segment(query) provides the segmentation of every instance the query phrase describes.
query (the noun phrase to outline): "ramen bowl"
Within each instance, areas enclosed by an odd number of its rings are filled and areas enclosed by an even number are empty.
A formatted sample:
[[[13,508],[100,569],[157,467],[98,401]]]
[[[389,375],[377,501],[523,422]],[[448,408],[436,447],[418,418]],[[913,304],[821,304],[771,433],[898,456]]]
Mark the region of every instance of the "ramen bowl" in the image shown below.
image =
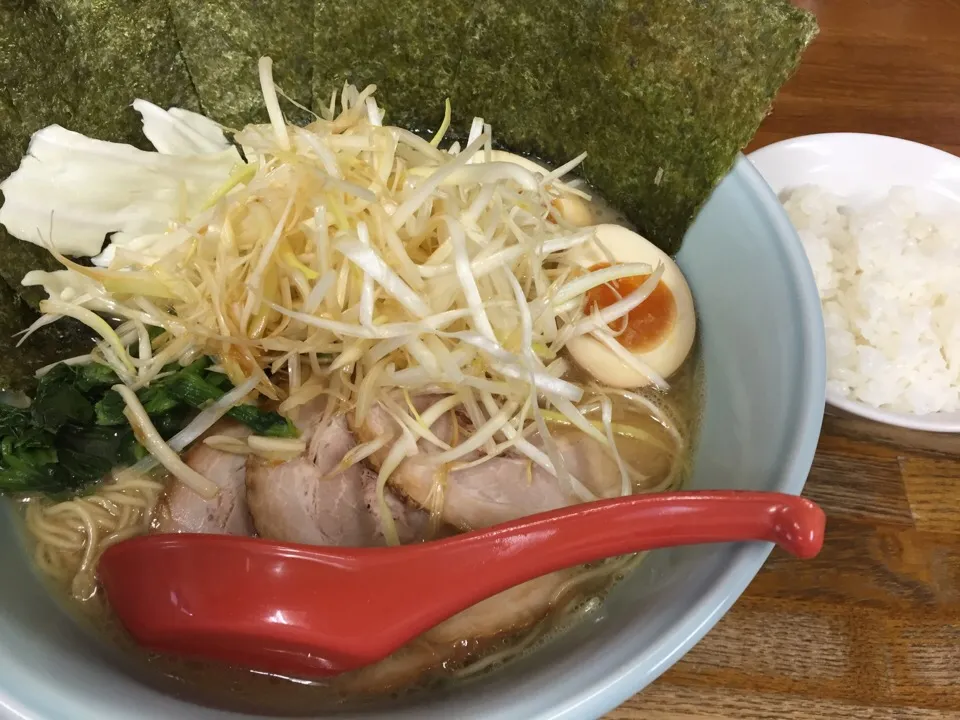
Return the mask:
[[[712,195],[687,234],[677,259],[692,289],[699,312],[705,393],[701,433],[688,488],[761,490],[800,494],[811,466],[824,408],[825,369],[823,329],[817,290],[797,236],[771,190],[742,156]],[[756,543],[688,547],[654,552],[610,592],[598,609],[502,668],[439,689],[379,700],[315,717],[350,717],[358,720],[475,718],[498,719],[597,718],[652,682],[703,637],[737,599],[764,562],[772,546]],[[141,681],[117,651],[98,642],[61,609],[33,569],[21,542],[13,509],[7,507],[0,528],[0,716],[46,720],[68,717],[77,720],[254,718],[259,716],[227,713],[178,699]]]

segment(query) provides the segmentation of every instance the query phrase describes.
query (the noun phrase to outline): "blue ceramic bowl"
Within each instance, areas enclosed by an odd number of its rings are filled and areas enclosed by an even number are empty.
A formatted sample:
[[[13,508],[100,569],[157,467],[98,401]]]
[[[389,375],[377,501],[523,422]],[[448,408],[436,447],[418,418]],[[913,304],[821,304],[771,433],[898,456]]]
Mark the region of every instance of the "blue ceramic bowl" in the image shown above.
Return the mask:
[[[818,294],[800,243],[771,190],[743,157],[713,195],[690,230],[678,259],[694,292],[701,322],[706,382],[705,413],[692,483],[694,489],[730,488],[800,493],[810,468],[823,415],[825,379],[824,341]],[[757,543],[693,547],[656,552],[610,594],[600,618],[580,625],[504,670],[439,693],[336,717],[432,720],[473,717],[494,720],[594,719],[618,705],[658,677],[696,643],[732,605],[757,572],[772,548]],[[14,716],[39,720],[170,720],[202,720],[243,717],[190,705],[162,694],[132,679],[120,660],[79,631],[50,598],[29,567],[9,513],[0,518],[0,700]]]

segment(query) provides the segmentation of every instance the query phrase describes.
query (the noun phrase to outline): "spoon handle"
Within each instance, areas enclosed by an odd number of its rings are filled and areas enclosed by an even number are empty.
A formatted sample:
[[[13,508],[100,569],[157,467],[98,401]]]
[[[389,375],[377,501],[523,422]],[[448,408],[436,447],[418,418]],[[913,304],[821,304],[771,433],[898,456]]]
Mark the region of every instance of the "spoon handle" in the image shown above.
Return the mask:
[[[700,491],[643,495],[599,501],[532,516],[480,531],[417,547],[405,560],[407,570],[424,561],[419,573],[445,589],[439,604],[454,612],[519,583],[558,570],[619,555],[681,545],[745,541],[769,541],[800,558],[812,558],[822,548],[825,515],[817,505],[805,499],[784,494],[738,491]]]

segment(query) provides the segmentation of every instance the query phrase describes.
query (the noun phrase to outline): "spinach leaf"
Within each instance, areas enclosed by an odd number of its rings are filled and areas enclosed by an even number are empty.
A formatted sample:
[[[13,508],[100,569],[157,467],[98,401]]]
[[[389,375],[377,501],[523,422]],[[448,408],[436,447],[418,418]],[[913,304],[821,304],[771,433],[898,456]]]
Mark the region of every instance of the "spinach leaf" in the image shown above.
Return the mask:
[[[230,388],[229,382],[225,375],[207,370],[205,365],[198,362],[185,368],[169,378],[165,385],[168,392],[189,405],[198,409],[223,397]],[[263,410],[254,405],[242,404],[231,408],[225,415],[250,427],[255,434],[276,437],[298,437],[298,432],[293,423],[278,413]]]
[[[103,426],[126,425],[128,422],[124,414],[125,404],[121,396],[115,391],[111,390],[107,391],[99,401],[95,404],[95,410],[96,424]]]
[[[109,366],[94,364],[81,366],[57,365],[39,380],[34,398],[28,410],[0,404],[0,492],[42,492],[57,496],[76,492],[106,476],[113,468],[133,464],[147,453],[137,441],[124,413],[125,405],[120,395],[110,388],[120,380]],[[165,367],[160,378],[138,392],[138,398],[161,436],[167,440],[181,430],[199,410],[223,397],[233,387],[225,375],[210,370],[211,360],[202,358],[186,367],[174,363]],[[226,415],[247,425],[257,434],[276,437],[297,437],[295,425],[279,414],[245,404],[231,408]]]
[[[275,412],[265,411],[253,405],[242,404],[233,407],[225,414],[229,417],[248,426],[253,430],[254,434],[272,437],[285,438],[295,438],[299,436],[299,432],[290,420]]]
[[[55,423],[49,422],[53,414],[49,412],[38,415],[34,408],[23,410],[0,404],[0,492],[43,492],[54,494],[74,492],[93,482],[100,480],[116,466],[133,464],[143,455],[129,425],[117,427],[100,427],[88,423],[60,422],[64,416],[60,416]],[[76,398],[74,393],[63,390],[63,386],[53,383],[48,386],[47,399],[57,397]]]
[[[34,423],[55,434],[64,425],[70,423],[84,425],[92,423],[95,417],[94,406],[81,389],[82,385],[78,380],[78,374],[72,367],[60,364],[40,379],[35,395],[30,407]]]
[[[91,363],[83,366],[69,366],[59,365],[50,372],[66,367],[73,372],[74,381],[79,390],[85,394],[95,390],[111,387],[121,381],[113,369],[106,365],[99,363]]]

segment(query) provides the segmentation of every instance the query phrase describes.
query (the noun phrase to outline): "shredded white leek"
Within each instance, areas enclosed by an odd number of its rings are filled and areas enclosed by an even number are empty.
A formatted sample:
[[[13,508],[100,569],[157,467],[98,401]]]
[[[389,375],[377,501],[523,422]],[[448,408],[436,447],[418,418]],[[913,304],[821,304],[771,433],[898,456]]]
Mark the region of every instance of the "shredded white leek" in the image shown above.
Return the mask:
[[[119,337],[106,321],[94,312],[82,306],[73,305],[65,302],[50,300],[41,301],[40,309],[45,313],[72,317],[86,325],[106,340],[112,350],[122,362],[125,369],[131,372],[136,372],[130,356]]]
[[[236,437],[224,435],[210,435],[203,439],[203,444],[214,449],[224,452],[241,455],[248,455],[252,453],[251,447],[243,440]]]
[[[247,444],[253,453],[271,459],[284,461],[294,459],[306,450],[306,444],[303,439],[295,438],[278,438],[252,435],[247,438]]]
[[[573,425],[617,453],[615,436],[623,433],[600,400],[601,420],[587,416],[583,384],[572,379],[559,352],[574,336],[590,334],[664,388],[665,382],[621,346],[611,329],[654,290],[664,268],[622,263],[586,272],[569,258],[570,250],[595,239],[593,230],[558,220],[556,202],[586,194],[560,179],[583,161],[583,154],[545,175],[507,162],[492,162],[492,129],[479,118],[472,123],[466,145],[440,149],[452,117],[448,100],[440,128],[430,142],[404,129],[385,125],[371,85],[361,91],[347,84],[317,120],[302,128],[288,124],[281,111],[269,57],[261,59],[258,71],[270,124],[246,127],[235,135],[250,162],[225,175],[219,161],[215,182],[185,184],[184,214],[166,218],[169,229],[127,238],[106,271],[86,271],[74,286],[48,273],[33,279],[51,290],[42,324],[66,315],[83,321],[104,338],[92,355],[119,369],[131,419],[153,456],[184,482],[208,497],[217,488],[179,461],[175,453],[207,431],[227,409],[255,392],[275,400],[286,413],[323,394],[329,397],[323,417],[350,412],[359,423],[380,402],[398,422],[402,435],[361,445],[345,457],[340,469],[378,452],[384,455],[378,480],[379,508],[388,543],[397,539],[382,491],[393,470],[423,442],[438,464],[478,463],[508,451],[555,475],[585,501],[595,496],[567,470],[549,427],[556,422]],[[170,443],[162,442],[136,400],[134,390],[156,380],[165,364],[209,355],[238,388],[202,413]],[[254,437],[244,441],[210,439],[211,446],[284,458],[303,449],[303,442]],[[602,310],[587,307],[586,296],[595,287],[637,274],[648,276],[638,289]],[[472,433],[451,443],[430,429],[446,412],[470,419]],[[98,312],[108,312],[124,321],[123,335],[138,345],[137,358]],[[399,397],[431,394],[437,400],[422,412]],[[163,328],[163,334],[150,342],[146,327]],[[164,171],[174,172],[172,156],[164,156]],[[288,382],[275,384],[272,378],[282,371]],[[628,468],[616,457],[624,479]]]
[[[154,426],[135,393],[123,384],[116,384],[112,389],[122,396],[127,408],[127,417],[145,448],[161,464],[178,480],[195,492],[205,498],[214,498],[218,492],[218,486],[194,470],[181,460],[177,454],[163,439]]]
[[[274,83],[272,71],[273,60],[268,57],[262,57],[259,62],[259,72],[261,87],[268,113],[279,147],[284,150],[290,150],[290,142],[286,124],[279,103]]]
[[[170,439],[168,445],[176,452],[180,452],[209,430],[230,408],[244,401],[256,385],[258,380],[256,376],[245,380],[201,412],[184,428]]]
[[[446,97],[445,102],[444,118],[437,132],[430,143],[433,147],[438,147],[450,126],[452,109],[450,99]]]

